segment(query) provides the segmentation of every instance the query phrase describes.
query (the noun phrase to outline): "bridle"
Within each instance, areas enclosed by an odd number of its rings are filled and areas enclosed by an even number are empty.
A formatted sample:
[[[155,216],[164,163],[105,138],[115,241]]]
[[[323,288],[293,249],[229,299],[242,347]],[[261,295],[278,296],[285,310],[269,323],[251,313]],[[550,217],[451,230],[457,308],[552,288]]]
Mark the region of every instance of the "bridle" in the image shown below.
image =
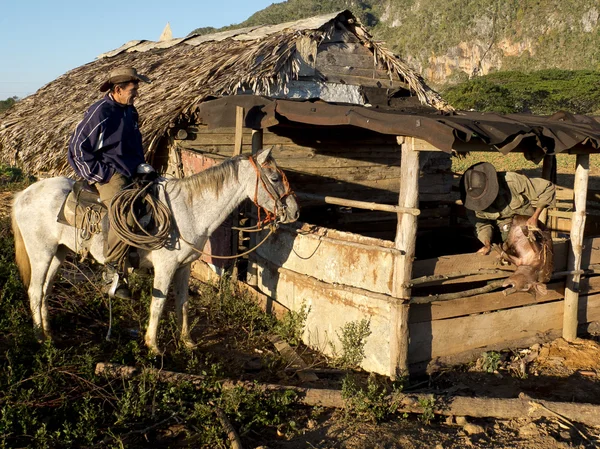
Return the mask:
[[[249,156],[249,160],[257,175],[254,197],[252,200],[258,211],[257,228],[261,229],[264,225],[272,222],[277,223],[279,216],[278,212],[281,210],[285,211],[287,207],[283,200],[287,197],[294,194],[290,187],[289,183],[285,174],[272,160],[259,165],[253,156]],[[278,194],[264,170],[266,168],[270,168],[275,170],[281,178],[283,184],[285,188],[283,194]],[[275,209],[270,211],[264,207],[259,205],[258,200],[258,193],[260,183],[264,189],[275,204]],[[265,218],[261,221],[261,209],[265,214]]]

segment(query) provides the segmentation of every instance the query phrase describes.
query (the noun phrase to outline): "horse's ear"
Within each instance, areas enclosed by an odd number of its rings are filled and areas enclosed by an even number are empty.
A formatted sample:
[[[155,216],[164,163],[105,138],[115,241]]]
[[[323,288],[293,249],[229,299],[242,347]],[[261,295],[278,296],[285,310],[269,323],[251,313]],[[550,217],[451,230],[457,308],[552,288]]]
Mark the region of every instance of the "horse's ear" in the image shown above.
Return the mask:
[[[261,165],[265,164],[270,156],[273,148],[272,146],[271,148],[263,149],[258,152],[256,158],[257,162]]]

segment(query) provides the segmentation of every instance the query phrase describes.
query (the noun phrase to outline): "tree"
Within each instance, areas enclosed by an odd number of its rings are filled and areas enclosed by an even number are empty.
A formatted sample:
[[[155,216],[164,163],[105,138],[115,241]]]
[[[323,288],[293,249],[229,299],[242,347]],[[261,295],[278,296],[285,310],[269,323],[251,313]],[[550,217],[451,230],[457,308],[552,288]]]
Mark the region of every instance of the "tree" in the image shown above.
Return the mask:
[[[7,110],[15,104],[19,99],[16,95],[5,100],[0,100],[0,113],[1,113]]]

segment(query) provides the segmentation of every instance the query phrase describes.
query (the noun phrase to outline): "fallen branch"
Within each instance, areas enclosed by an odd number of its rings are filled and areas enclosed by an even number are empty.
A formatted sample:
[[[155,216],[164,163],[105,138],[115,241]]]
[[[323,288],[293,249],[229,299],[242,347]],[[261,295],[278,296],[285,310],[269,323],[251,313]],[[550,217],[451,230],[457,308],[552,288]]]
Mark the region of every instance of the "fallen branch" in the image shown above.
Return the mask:
[[[468,297],[486,293],[494,290],[500,288],[505,281],[505,279],[502,279],[490,282],[486,286],[482,287],[459,292],[424,296],[413,296],[410,300],[410,304],[425,304],[438,301],[444,301]]]
[[[408,394],[399,393],[387,398],[397,404],[397,411],[401,413],[414,413],[421,414],[426,410],[420,404],[427,403],[434,399],[433,413],[448,416],[469,416],[479,418],[511,419],[520,418],[555,418],[557,414],[568,420],[594,427],[600,427],[600,405],[585,403],[570,403],[541,400],[536,400],[534,405],[531,398],[485,398],[454,396],[447,397],[416,393]],[[220,383],[223,390],[241,386],[248,389],[261,388],[267,391],[284,391],[291,390],[298,393],[298,402],[310,406],[320,406],[334,408],[345,408],[347,405],[340,390],[306,388],[273,384],[259,384],[251,382],[226,380]],[[151,368],[138,369],[133,367],[107,363],[98,363],[96,367],[96,375],[103,374],[109,377],[129,378],[142,373],[153,373],[160,381],[171,382],[188,381],[195,385],[201,386],[207,379],[203,376],[179,373]]]
[[[481,269],[476,271],[466,272],[461,272],[446,274],[441,274],[424,276],[416,278],[410,280],[410,286],[414,286],[436,282],[453,279],[459,278],[479,275],[512,274],[515,270],[509,270],[498,268],[496,269]]]
[[[215,412],[223,427],[227,434],[229,440],[231,444],[231,449],[243,449],[241,441],[235,429],[227,417],[223,410],[217,407],[215,410]]]
[[[308,366],[304,361],[287,342],[277,335],[269,335],[268,337],[269,341],[273,344],[284,360],[288,363],[288,367],[295,369],[298,376],[302,382],[312,382],[320,380],[314,372],[310,370]]]

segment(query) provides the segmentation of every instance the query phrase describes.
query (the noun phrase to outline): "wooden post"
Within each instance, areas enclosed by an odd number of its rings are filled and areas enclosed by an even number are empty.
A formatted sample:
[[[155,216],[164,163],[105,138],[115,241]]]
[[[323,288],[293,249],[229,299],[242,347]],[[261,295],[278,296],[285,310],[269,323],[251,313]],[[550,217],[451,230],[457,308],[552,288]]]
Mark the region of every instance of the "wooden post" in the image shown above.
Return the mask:
[[[253,129],[252,132],[252,154],[255,155],[259,150],[263,148],[263,130],[261,129]]]
[[[256,263],[253,256],[252,252],[249,257],[247,272],[247,284],[254,287],[258,285],[257,270]],[[252,155],[254,156],[259,150],[263,148],[263,129],[253,129],[251,141],[252,145]],[[250,233],[250,239],[249,243],[251,248],[256,247],[256,233]],[[256,224],[254,221],[249,224],[254,225]],[[255,210],[255,205],[251,207]]]
[[[416,245],[417,217],[413,215],[398,213],[398,222],[395,243],[395,248],[399,251],[395,257],[394,264],[392,293],[396,300],[392,306],[391,315],[390,354],[390,377],[394,378],[408,375],[408,356],[409,334],[408,328],[409,302],[411,290],[408,286],[412,275],[412,269]],[[401,146],[401,160],[399,206],[403,207],[418,208],[419,160],[419,152],[415,151],[414,138],[408,137],[398,137],[398,142]]]
[[[576,169],[574,185],[574,202],[575,210],[571,224],[570,240],[567,270],[576,272],[580,270],[582,254],[582,246],[584,234],[586,211],[586,201],[588,185],[589,167],[589,154],[578,154],[576,161]],[[577,338],[578,316],[579,283],[581,274],[574,274],[567,277],[565,292],[563,322],[563,338],[568,341],[572,341]]]
[[[542,178],[550,181],[556,184],[556,157],[554,154],[544,155],[542,171]],[[559,233],[555,230],[557,225],[558,219],[554,217],[548,215],[548,209],[545,209],[542,213],[540,217],[540,221],[546,225],[551,229],[552,237],[557,237]]]
[[[244,108],[240,106],[236,106],[236,121],[235,134],[233,156],[242,154],[243,131],[244,119]]]
[[[237,156],[242,154],[243,131],[244,119],[244,108],[240,106],[236,106],[236,120],[233,155],[231,156]],[[231,238],[232,240],[232,255],[237,255],[240,241],[240,231],[232,230]],[[239,227],[239,222],[240,208],[236,207],[233,213],[232,223],[232,227]],[[234,258],[232,270],[232,279],[238,280],[238,266],[237,259]]]

